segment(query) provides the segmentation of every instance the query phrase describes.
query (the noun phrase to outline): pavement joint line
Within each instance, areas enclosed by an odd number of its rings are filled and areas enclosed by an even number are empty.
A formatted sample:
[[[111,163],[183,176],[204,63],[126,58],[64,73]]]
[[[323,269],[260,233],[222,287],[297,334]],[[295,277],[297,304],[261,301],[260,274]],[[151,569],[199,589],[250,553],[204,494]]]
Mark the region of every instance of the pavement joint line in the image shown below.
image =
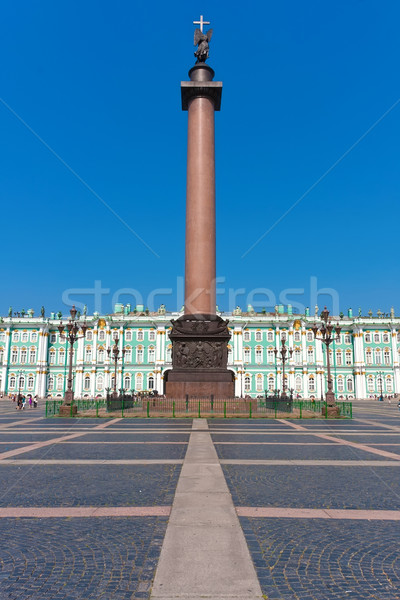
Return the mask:
[[[318,459],[269,459],[220,459],[220,463],[223,465],[254,465],[277,466],[333,466],[338,467],[342,466],[351,467],[400,467],[400,460],[395,461],[395,460],[340,460]]]
[[[97,518],[102,517],[132,517],[155,516],[169,516],[171,508],[170,506],[145,506],[125,507],[127,506],[115,507],[80,506],[78,507],[0,507],[0,518],[70,518],[93,517]]]
[[[363,423],[368,423],[372,425],[378,426],[378,427],[391,430],[391,431],[400,432],[400,427],[398,426],[392,425],[388,425],[383,423],[379,423],[376,421],[369,420],[365,419],[355,418],[352,420],[357,421]]]
[[[0,453],[0,461],[10,458],[14,456],[33,451],[44,447],[53,445],[58,443],[64,441],[70,440],[85,435],[85,432],[77,432],[60,437],[52,438],[50,440],[34,442],[33,444],[12,450]],[[114,420],[102,424],[95,427],[95,429],[101,430],[110,425]]]
[[[335,519],[344,520],[348,519],[355,520],[381,520],[400,521],[400,511],[390,510],[382,510],[340,509],[320,509],[298,508],[274,507],[236,507],[236,511],[239,517],[262,518],[270,518],[323,519]]]
[[[38,458],[34,459],[9,459],[1,460],[0,467],[8,465],[30,465],[34,464],[38,467],[48,465],[118,465],[146,465],[183,464],[184,459],[43,459]]]
[[[400,455],[390,452],[376,448],[371,447],[365,444],[358,443],[343,439],[334,437],[332,434],[325,434],[312,432],[312,436],[313,435],[321,439],[324,439],[328,441],[335,441],[339,444],[365,451],[374,454],[384,457],[389,458],[400,461]],[[297,429],[301,429],[301,426],[297,424],[291,423],[291,426]]]
[[[221,599],[262,600],[262,593],[250,554],[208,427],[207,419],[194,419],[188,447],[179,479],[150,597],[151,600]]]

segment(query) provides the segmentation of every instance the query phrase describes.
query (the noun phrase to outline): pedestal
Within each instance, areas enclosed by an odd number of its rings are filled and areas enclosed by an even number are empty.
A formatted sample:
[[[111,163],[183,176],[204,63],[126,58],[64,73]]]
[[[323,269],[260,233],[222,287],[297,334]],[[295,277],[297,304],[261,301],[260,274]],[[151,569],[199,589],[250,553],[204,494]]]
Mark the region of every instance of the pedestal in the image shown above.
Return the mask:
[[[77,407],[76,405],[66,404],[62,404],[59,411],[59,416],[62,417],[73,417],[77,415]]]
[[[227,326],[229,321],[224,321],[221,317],[211,314],[197,314],[195,315],[185,315],[172,322],[172,329],[170,336],[173,345],[172,356],[172,362],[173,370],[168,372],[165,387],[167,397],[174,398],[211,396],[212,393],[215,398],[234,398],[234,373],[227,369],[227,344],[230,338],[230,334]]]

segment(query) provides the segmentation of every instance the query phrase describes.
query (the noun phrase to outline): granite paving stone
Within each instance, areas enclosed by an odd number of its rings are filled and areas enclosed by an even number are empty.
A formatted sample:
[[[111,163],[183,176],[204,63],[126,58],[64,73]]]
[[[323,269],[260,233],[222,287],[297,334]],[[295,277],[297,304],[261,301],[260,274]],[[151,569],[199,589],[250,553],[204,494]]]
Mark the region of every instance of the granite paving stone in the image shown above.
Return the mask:
[[[12,600],[41,600],[92,599],[111,600],[148,598],[167,524],[167,517],[143,517],[139,518],[105,518],[96,520],[95,528],[91,519],[36,519],[0,520],[0,598]]]
[[[223,471],[236,506],[261,506],[303,508],[315,508],[400,510],[400,481],[391,467],[381,467],[377,468],[365,466],[361,467],[327,466],[285,466],[223,465]]]
[[[313,460],[317,459],[336,460],[376,460],[377,456],[367,451],[350,447],[336,445],[332,446],[320,445],[314,445],[310,446],[300,445],[286,446],[285,444],[273,445],[241,445],[237,446],[233,445],[221,445],[215,444],[218,455],[220,459],[258,459],[274,460],[278,459],[291,460]]]
[[[252,556],[263,593],[267,599],[314,600],[343,600],[347,598],[355,600],[395,600],[400,597],[400,557],[398,551],[398,541],[400,537],[400,523],[384,522],[331,520],[328,522],[320,520],[246,518],[242,517],[240,521]]]
[[[171,505],[182,465],[101,465],[97,466],[75,465],[41,465],[1,465],[0,470],[0,507],[19,506],[142,506]]]

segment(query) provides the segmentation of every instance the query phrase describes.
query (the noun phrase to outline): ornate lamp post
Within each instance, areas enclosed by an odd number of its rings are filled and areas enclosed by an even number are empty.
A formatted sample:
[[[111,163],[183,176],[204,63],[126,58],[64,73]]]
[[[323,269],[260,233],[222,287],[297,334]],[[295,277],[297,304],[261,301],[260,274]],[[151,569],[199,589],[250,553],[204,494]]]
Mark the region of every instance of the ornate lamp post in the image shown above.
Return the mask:
[[[287,355],[289,352],[289,358],[291,358],[293,353],[293,349],[288,349],[286,346],[286,338],[282,336],[281,339],[281,349],[279,350],[276,348],[274,349],[275,357],[277,357],[279,352],[279,356],[281,358],[282,364],[282,397],[286,397],[286,392],[285,369],[285,364],[288,359]]]
[[[326,393],[326,401],[328,406],[335,406],[335,396],[333,390],[333,383],[331,375],[330,360],[329,347],[332,342],[339,337],[341,328],[337,322],[336,326],[331,324],[329,317],[329,312],[326,307],[321,313],[322,326],[318,327],[315,323],[312,329],[316,340],[319,332],[321,341],[325,344],[326,348],[327,364],[327,385],[328,389]]]
[[[74,398],[74,394],[72,386],[73,377],[72,376],[73,350],[74,343],[79,339],[86,336],[86,332],[88,328],[86,321],[80,326],[75,320],[77,311],[74,305],[70,311],[71,318],[66,326],[67,331],[66,336],[70,345],[69,354],[69,367],[67,385],[67,389],[65,393],[63,405],[68,407],[68,409],[60,410],[60,414],[70,414],[71,410],[70,408]],[[58,327],[60,335],[64,333],[65,329],[61,321]],[[80,329],[82,330],[83,334],[82,336],[77,336]],[[76,407],[73,406],[72,413],[77,412]]]
[[[119,357],[121,353],[118,345],[119,341],[119,337],[115,337],[114,344],[112,348],[108,347],[107,352],[109,358],[112,352],[112,359],[114,362],[114,383],[112,397],[117,398],[118,397],[117,390],[117,365]],[[126,351],[124,347],[122,350],[122,356],[124,356]]]

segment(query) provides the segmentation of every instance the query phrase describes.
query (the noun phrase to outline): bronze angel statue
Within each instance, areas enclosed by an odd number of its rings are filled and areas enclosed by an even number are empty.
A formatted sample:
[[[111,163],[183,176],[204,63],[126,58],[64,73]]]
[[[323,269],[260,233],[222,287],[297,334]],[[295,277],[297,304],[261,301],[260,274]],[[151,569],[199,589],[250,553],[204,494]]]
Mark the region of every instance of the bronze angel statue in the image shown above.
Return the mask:
[[[213,31],[212,29],[208,29],[207,33],[203,33],[200,29],[196,29],[194,33],[194,45],[197,45],[198,47],[194,55],[197,59],[197,63],[201,62],[205,62],[208,58],[209,54],[209,43],[211,39]]]

